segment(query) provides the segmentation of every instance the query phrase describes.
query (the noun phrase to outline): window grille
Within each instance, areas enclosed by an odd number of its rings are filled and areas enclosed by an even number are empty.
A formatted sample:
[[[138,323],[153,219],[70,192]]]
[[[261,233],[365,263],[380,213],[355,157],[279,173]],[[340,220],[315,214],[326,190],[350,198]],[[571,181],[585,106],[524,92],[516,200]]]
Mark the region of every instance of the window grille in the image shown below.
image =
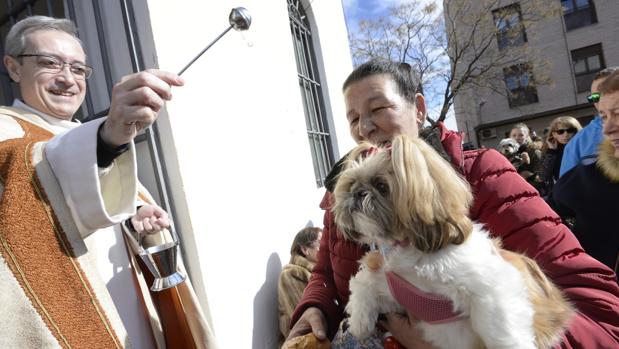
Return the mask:
[[[299,84],[304,106],[304,110],[316,181],[317,187],[323,187],[325,179],[333,165],[333,152],[327,119],[327,115],[318,67],[308,16],[300,0],[287,0],[290,26],[294,47]]]

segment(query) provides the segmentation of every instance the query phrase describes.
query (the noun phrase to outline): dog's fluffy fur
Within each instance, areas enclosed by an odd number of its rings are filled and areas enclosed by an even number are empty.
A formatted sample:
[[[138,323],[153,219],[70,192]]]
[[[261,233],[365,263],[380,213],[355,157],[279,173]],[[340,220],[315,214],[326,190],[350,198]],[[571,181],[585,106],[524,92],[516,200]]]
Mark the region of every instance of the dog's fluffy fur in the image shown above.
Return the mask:
[[[514,139],[509,138],[502,139],[496,149],[507,158],[516,168],[522,164],[522,159],[518,151],[520,146]]]
[[[497,148],[498,151],[505,156],[510,156],[517,153],[518,149],[519,149],[519,145],[514,139],[510,138],[506,138],[501,140]]]
[[[364,143],[353,150],[336,186],[334,211],[336,223],[346,238],[365,243],[377,242],[383,245],[393,246],[380,270],[372,271],[362,262],[361,271],[350,280],[351,297],[345,311],[350,315],[349,329],[355,337],[364,338],[373,331],[379,313],[403,312],[403,308],[394,300],[388,288],[385,271],[393,271],[421,290],[445,296],[452,300],[456,311],[462,312],[466,317],[455,322],[435,325],[419,322],[424,338],[440,348],[550,348],[558,343],[573,311],[559,290],[548,280],[534,261],[522,255],[500,249],[499,242],[490,238],[488,232],[468,218],[468,210],[473,198],[468,183],[460,177],[448,162],[422,140],[399,136],[393,140],[391,149],[376,148]],[[411,242],[403,248],[402,241]]]

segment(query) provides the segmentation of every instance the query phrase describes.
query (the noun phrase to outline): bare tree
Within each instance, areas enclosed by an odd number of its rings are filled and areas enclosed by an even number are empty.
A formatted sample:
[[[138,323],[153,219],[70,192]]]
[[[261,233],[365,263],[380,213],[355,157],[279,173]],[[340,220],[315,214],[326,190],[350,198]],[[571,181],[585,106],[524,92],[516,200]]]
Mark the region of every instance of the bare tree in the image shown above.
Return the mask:
[[[537,52],[528,43],[534,35],[536,25],[549,18],[558,16],[560,12],[559,1],[537,0],[522,0],[518,2],[502,0],[444,0],[442,12],[436,2],[421,0],[412,0],[406,3],[390,7],[385,15],[372,20],[361,20],[358,24],[358,30],[350,34],[351,48],[355,64],[374,58],[384,58],[408,63],[418,71],[423,93],[435,104],[442,102],[438,115],[434,116],[434,120],[443,121],[458,94],[469,88],[485,88],[504,95],[510,93],[505,85],[504,75],[517,66],[534,67],[536,81],[528,81],[537,85],[547,84],[551,82],[547,75],[547,63],[537,59]]]

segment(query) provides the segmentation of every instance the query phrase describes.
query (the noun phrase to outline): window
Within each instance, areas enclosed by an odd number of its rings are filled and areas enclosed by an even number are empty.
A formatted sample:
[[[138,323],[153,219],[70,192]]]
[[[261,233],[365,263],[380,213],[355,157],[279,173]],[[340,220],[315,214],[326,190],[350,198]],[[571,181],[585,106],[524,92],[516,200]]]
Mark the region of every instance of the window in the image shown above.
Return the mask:
[[[535,84],[531,65],[527,63],[523,63],[506,68],[504,68],[504,77],[508,93],[508,100],[510,108],[535,103],[539,101]]]
[[[563,15],[567,31],[597,23],[597,19],[594,5],[592,0],[560,0],[563,8]]]
[[[522,15],[519,3],[514,4],[492,11],[497,31],[497,38],[499,49],[510,47],[523,45],[527,40],[525,29],[522,20]]]
[[[312,156],[317,186],[322,188],[325,179],[333,165],[333,152],[327,119],[327,112],[325,106],[321,82],[318,72],[318,63],[315,54],[310,26],[306,12],[299,0],[287,0],[291,32],[294,46],[299,84],[303,101],[308,135]]]
[[[588,91],[596,73],[605,68],[601,43],[571,51],[572,61],[577,88],[578,93]]]

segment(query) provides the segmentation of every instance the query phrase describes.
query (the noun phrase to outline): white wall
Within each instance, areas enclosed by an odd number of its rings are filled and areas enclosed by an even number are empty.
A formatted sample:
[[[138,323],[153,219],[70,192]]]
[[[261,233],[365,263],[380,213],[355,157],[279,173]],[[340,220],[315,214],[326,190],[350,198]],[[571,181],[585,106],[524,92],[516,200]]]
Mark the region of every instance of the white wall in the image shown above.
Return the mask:
[[[226,35],[184,74],[186,85],[173,91],[174,97],[167,105],[167,115],[159,120],[166,163],[172,178],[174,201],[181,210],[177,219],[192,265],[192,273],[202,301],[207,296],[216,334],[221,348],[275,348],[277,325],[276,283],[281,266],[288,262],[290,243],[296,232],[309,223],[322,227],[322,212],[318,206],[324,190],[316,188],[289,27],[286,1],[186,1],[147,1],[159,68],[178,71],[197,53],[228,26],[228,15],[231,7],[245,6],[253,16],[252,26],[245,36],[251,44],[238,32],[233,31]],[[323,39],[320,51],[324,60],[324,88],[328,91],[339,152],[343,155],[352,145],[345,121],[341,84],[352,68],[342,7],[340,1],[314,0],[311,5],[316,21],[315,33]]]

